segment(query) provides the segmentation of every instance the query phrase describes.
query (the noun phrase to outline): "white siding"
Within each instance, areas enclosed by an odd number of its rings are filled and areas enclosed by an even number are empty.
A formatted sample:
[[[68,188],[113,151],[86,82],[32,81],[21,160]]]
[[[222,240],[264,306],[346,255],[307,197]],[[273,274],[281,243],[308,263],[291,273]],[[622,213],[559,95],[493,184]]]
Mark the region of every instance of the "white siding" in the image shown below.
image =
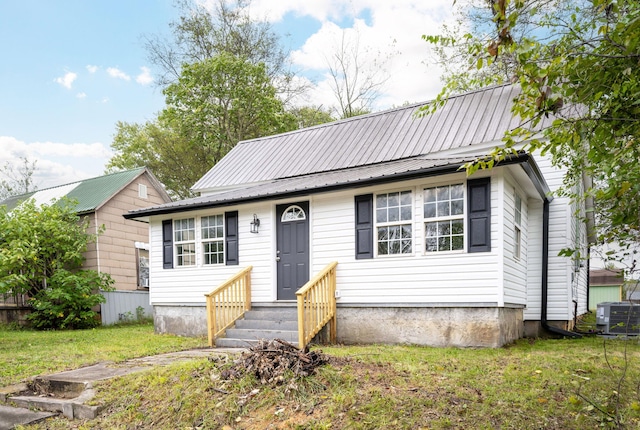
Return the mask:
[[[188,212],[153,218],[150,224],[152,245],[150,255],[150,300],[152,304],[204,304],[204,295],[247,266],[252,265],[252,301],[271,301],[273,297],[272,289],[274,273],[274,260],[272,256],[275,252],[271,243],[271,238],[274,227],[272,204],[264,203],[253,205]],[[206,266],[202,265],[202,255],[198,248],[196,266],[188,267],[178,267],[171,269],[162,269],[162,220],[205,216],[224,213],[231,210],[239,210],[239,265],[233,266],[220,265]],[[259,234],[250,233],[249,228],[255,212],[261,221]],[[196,227],[196,238],[200,237],[200,231]]]
[[[586,271],[583,267],[578,272],[574,272],[575,267],[574,262],[571,258],[558,255],[561,250],[575,246],[579,239],[584,244],[585,235],[576,236],[575,211],[568,198],[555,196],[550,204],[549,221],[549,254],[548,277],[548,303],[547,316],[548,320],[569,321],[574,318],[574,299],[579,302],[579,309],[586,308]],[[562,184],[564,172],[552,165],[548,157],[536,155],[536,160],[551,190],[555,192]],[[540,305],[536,302],[531,302],[527,304],[529,309],[525,314],[525,318],[539,319],[540,311]],[[578,230],[584,232],[584,226]]]
[[[505,303],[521,305],[525,305],[527,298],[527,286],[528,236],[528,211],[526,194],[508,172],[505,176],[505,184],[503,196],[504,207],[503,218],[504,233],[503,237],[504,267],[503,271],[504,275],[504,297]],[[521,254],[519,260],[515,256],[515,196],[516,192],[522,200],[520,229],[521,231]]]
[[[542,268],[542,250],[543,222],[542,218],[543,210],[543,201],[535,199],[529,198],[527,202],[528,212],[528,242],[527,265],[526,269],[527,277],[527,305],[524,314],[524,320],[541,320]]]
[[[408,181],[403,183],[322,194],[307,198],[302,197],[288,201],[310,200],[310,250],[311,274],[316,273],[332,261],[338,261],[337,280],[340,293],[339,303],[362,304],[407,304],[411,303],[481,305],[502,303],[499,269],[498,247],[503,244],[499,236],[498,220],[499,179],[493,178],[491,183],[492,239],[492,251],[472,254],[460,251],[427,254],[423,252],[424,240],[422,189],[426,186],[449,184],[467,180],[462,173],[443,177]],[[276,296],[275,238],[275,205],[283,202],[277,201],[215,210],[197,211],[154,218],[151,222],[151,304],[204,304],[204,295],[244,267],[253,264],[252,281],[252,302],[274,301]],[[202,267],[199,255],[196,267],[162,269],[162,219],[196,217],[221,213],[230,210],[239,210],[239,266],[223,266]],[[355,260],[355,218],[354,195],[403,190],[412,190],[414,215],[413,224],[413,255],[383,256],[365,260]],[[261,219],[260,234],[249,234],[249,225],[254,212]]]

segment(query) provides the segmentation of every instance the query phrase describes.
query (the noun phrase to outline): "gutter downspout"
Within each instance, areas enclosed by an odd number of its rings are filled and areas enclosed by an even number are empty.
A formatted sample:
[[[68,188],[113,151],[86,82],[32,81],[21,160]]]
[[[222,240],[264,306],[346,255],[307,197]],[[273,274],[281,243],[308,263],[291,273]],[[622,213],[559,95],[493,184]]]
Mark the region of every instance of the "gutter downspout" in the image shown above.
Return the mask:
[[[546,330],[553,333],[568,337],[577,338],[582,338],[580,334],[555,327],[548,324],[547,317],[548,295],[548,264],[549,258],[548,254],[549,250],[549,221],[550,201],[545,197],[543,204],[543,233],[542,256],[542,283],[541,288],[542,292],[541,303],[541,326]]]

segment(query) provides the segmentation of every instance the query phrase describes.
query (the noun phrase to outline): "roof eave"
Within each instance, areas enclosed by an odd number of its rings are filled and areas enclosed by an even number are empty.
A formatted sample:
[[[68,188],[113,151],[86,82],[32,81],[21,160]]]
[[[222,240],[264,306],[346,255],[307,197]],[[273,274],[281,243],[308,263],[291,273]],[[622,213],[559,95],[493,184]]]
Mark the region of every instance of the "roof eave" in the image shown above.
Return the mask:
[[[275,198],[282,199],[303,196],[313,193],[322,193],[346,189],[352,189],[424,177],[431,177],[459,172],[464,163],[458,163],[449,165],[433,167],[372,178],[363,179],[342,183],[327,185],[319,187],[294,190],[284,192],[270,193],[253,197],[239,198],[210,202],[195,203],[187,206],[183,206],[145,210],[123,214],[126,219],[134,219],[148,221],[148,217],[213,208],[270,200]],[[509,157],[495,166],[497,167],[513,164],[526,163],[530,158],[527,153]]]

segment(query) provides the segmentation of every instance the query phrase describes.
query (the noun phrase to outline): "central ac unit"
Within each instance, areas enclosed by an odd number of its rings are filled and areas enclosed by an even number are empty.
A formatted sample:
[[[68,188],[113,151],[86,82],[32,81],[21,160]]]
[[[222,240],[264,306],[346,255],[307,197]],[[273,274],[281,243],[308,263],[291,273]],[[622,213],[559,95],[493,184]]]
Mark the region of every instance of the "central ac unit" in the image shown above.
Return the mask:
[[[604,335],[636,335],[640,334],[640,305],[624,302],[604,302],[597,305],[596,321],[597,329],[601,330]]]

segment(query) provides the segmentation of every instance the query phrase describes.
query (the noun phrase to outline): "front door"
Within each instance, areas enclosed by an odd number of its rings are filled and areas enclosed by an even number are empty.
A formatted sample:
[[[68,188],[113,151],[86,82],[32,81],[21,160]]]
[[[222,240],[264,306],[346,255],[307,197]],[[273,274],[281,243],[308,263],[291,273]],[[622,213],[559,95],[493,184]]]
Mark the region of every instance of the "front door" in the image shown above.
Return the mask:
[[[296,300],[295,292],[309,280],[309,241],[308,202],[301,202],[276,206],[277,227],[276,225],[277,243],[276,259],[277,263],[277,300]]]

